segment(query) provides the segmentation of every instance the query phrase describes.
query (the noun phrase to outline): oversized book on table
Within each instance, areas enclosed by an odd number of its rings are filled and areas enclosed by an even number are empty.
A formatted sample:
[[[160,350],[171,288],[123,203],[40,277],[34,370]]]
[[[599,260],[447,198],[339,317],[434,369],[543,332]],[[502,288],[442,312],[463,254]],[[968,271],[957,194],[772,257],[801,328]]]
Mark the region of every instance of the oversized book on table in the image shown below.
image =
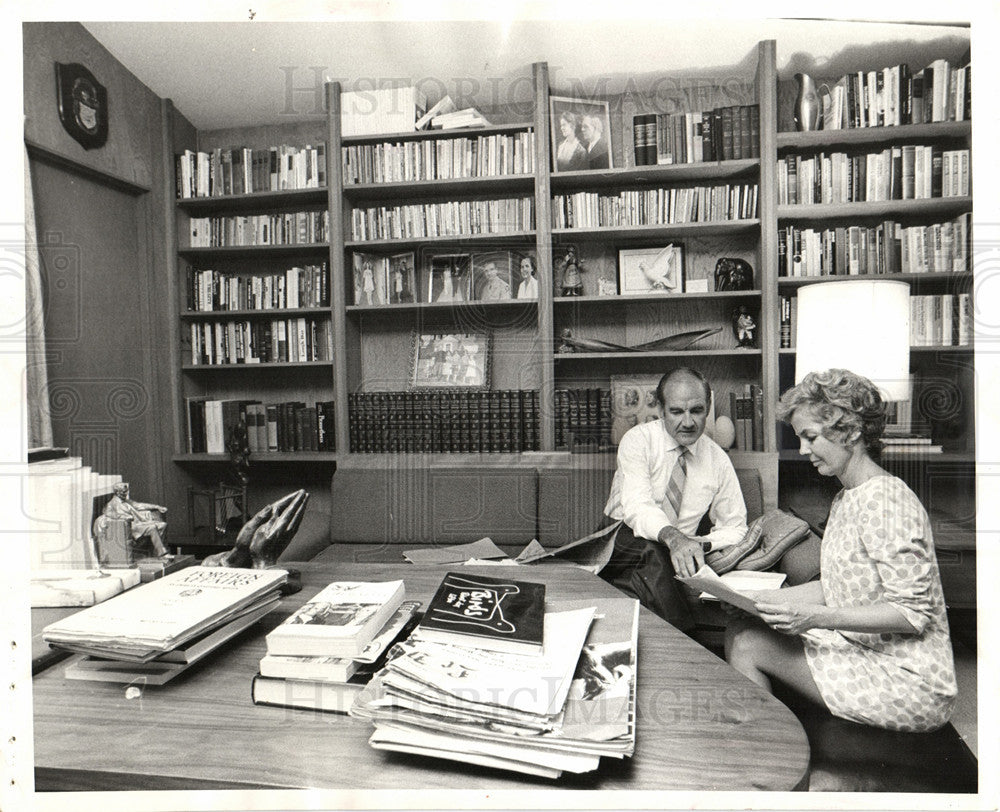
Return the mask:
[[[276,628],[266,636],[267,653],[272,655],[354,657],[360,654],[401,604],[405,596],[405,588],[402,580],[381,582],[334,582],[325,587]]]
[[[252,606],[271,601],[287,578],[287,571],[278,569],[263,570],[200,566],[186,568],[145,584],[51,624],[43,629],[43,639],[53,645],[93,656],[137,662],[146,662],[226,623]]]
[[[545,600],[545,586],[541,583],[454,572],[449,572],[444,577],[416,631],[420,639],[513,653],[542,653]]]

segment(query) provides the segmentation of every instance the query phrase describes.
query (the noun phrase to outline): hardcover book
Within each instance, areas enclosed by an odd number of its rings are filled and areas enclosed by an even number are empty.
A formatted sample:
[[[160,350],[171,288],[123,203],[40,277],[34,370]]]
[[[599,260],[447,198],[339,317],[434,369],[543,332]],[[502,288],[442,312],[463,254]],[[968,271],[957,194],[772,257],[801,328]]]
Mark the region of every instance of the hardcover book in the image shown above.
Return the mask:
[[[354,657],[361,653],[403,601],[405,589],[402,579],[385,582],[335,582],[328,585],[266,636],[267,652],[272,655]]]
[[[449,571],[442,581],[417,629],[417,635],[422,639],[510,653],[541,653],[543,648],[545,584],[511,579],[507,580]]]
[[[379,662],[386,651],[395,640],[408,634],[416,624],[416,614],[420,607],[420,601],[404,601],[380,631],[357,657],[347,658],[324,656],[294,656],[267,654],[261,658],[259,668],[260,674],[265,677],[284,679],[312,680],[324,682],[346,682],[359,672],[364,673],[367,667]]]

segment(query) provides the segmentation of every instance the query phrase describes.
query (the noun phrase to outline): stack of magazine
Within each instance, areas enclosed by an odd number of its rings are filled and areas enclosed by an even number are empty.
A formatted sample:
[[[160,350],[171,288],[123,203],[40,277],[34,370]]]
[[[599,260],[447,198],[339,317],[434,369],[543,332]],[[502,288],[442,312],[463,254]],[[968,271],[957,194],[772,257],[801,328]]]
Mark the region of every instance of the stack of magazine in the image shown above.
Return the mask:
[[[504,653],[470,644],[460,645],[422,639],[418,631],[391,649],[385,665],[358,696],[348,713],[375,722],[370,744],[375,748],[436,757],[552,778],[565,772],[584,773],[597,769],[601,756],[622,758],[634,752],[638,601],[622,597],[546,602],[544,612],[544,643],[541,653]],[[490,613],[495,621],[501,613]]]
[[[162,684],[258,620],[279,604],[281,587],[287,579],[287,572],[279,569],[265,570],[196,566],[174,572],[71,615],[44,628],[42,638],[51,645],[84,655],[70,663],[66,670],[67,678],[121,682],[141,681],[146,684]]]
[[[404,601],[403,581],[386,582],[333,582],[310,599],[266,637],[267,651],[252,682],[252,698],[255,703],[344,713],[384,661],[386,652],[394,641],[410,632],[417,621],[418,601]]]

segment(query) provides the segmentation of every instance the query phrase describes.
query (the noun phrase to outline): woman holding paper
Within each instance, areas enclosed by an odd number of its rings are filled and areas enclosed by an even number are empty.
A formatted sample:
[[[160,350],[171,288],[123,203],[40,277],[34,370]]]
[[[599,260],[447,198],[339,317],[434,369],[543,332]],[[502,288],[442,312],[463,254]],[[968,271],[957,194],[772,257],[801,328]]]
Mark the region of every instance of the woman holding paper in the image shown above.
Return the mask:
[[[838,477],[844,488],[833,500],[822,544],[820,580],[785,589],[750,593],[763,622],[747,617],[730,624],[726,637],[726,656],[731,665],[767,690],[775,678],[827,707],[834,715],[869,725],[903,731],[931,731],[949,720],[957,691],[947,617],[928,515],[912,490],[877,464],[885,418],[884,402],[872,382],[846,370],[811,373],[781,397],[777,415],[791,424],[800,440],[800,454],[806,455],[821,474]]]

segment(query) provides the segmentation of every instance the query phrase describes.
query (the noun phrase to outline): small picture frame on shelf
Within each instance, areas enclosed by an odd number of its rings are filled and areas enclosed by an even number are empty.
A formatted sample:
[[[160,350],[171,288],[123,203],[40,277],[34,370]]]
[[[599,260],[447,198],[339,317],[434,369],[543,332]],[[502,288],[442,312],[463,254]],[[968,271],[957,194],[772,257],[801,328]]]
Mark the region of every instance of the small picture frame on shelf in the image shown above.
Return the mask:
[[[514,281],[517,285],[515,295],[515,299],[526,300],[537,300],[539,295],[537,263],[534,254],[527,253],[522,255],[515,255],[516,264],[515,277]]]
[[[442,253],[429,255],[427,259],[421,287],[428,303],[453,303],[470,301],[471,295],[471,255],[467,253]]]
[[[489,388],[490,370],[490,352],[492,337],[488,330],[466,333],[413,333],[413,351],[410,384],[410,389],[471,389],[484,390]]]
[[[388,280],[387,285],[389,304],[395,304],[414,303],[416,291],[416,269],[415,254],[411,251],[390,256],[388,260]]]
[[[677,244],[670,244],[666,246],[659,247],[619,250],[618,273],[618,283],[620,295],[676,294],[684,291],[683,245]]]
[[[481,301],[500,301],[514,298],[513,272],[514,258],[510,251],[490,251],[472,255],[472,298]]]
[[[609,169],[614,166],[610,144],[610,118],[608,102],[578,99],[566,97],[550,96],[550,104],[552,163],[554,172],[594,169]]]
[[[611,442],[617,446],[625,432],[638,424],[660,419],[661,415],[656,390],[662,375],[657,374],[631,374],[610,376],[611,401]],[[709,407],[705,427],[705,434],[711,438],[715,436],[715,411],[713,394]]]
[[[362,252],[353,252],[353,270],[354,304],[361,306],[381,306],[387,304],[387,265],[386,258],[375,254]]]

